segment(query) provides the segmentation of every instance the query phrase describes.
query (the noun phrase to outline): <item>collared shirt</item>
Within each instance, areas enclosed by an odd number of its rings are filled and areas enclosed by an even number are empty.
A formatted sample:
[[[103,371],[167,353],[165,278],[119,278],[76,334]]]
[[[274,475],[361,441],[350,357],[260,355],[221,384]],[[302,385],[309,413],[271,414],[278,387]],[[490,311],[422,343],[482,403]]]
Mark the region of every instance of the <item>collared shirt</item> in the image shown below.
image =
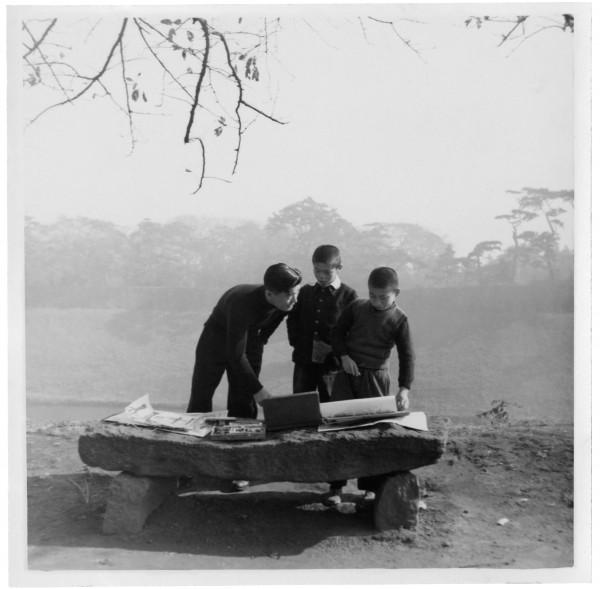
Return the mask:
[[[340,287],[342,283],[340,277],[336,276],[333,282],[327,286],[323,288],[318,282],[313,286],[326,290],[330,290],[337,291]]]
[[[356,292],[350,287],[340,282],[339,277],[332,284],[322,288],[318,283],[304,285],[300,290],[297,303],[290,313],[287,320],[288,336],[290,344],[294,349],[292,358],[294,362],[308,364],[312,363],[312,356],[313,340],[317,339],[327,343],[331,343],[331,331],[342,310],[358,297]]]

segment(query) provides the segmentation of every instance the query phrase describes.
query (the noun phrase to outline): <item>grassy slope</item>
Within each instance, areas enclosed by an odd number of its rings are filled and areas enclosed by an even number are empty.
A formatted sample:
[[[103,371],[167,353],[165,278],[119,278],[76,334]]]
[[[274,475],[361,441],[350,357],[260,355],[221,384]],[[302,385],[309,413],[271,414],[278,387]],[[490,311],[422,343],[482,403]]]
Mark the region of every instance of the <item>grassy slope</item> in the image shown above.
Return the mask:
[[[509,321],[504,318],[480,319],[471,315],[432,321],[425,315],[415,315],[412,322],[417,358],[413,408],[440,415],[471,415],[489,408],[492,399],[501,399],[521,405],[511,409],[515,416],[567,420],[572,419],[573,371],[573,314],[539,313]],[[147,392],[153,401],[186,406],[195,346],[205,314],[146,310],[128,312],[102,309],[30,309],[27,313],[27,391],[29,399],[51,401],[68,400],[127,402]],[[284,329],[280,329],[266,349],[263,376],[264,383],[274,392],[282,394],[291,392],[291,374],[290,349],[286,342]],[[224,406],[226,385],[223,381],[215,398],[215,409]],[[397,364],[394,358],[392,369],[396,374]]]

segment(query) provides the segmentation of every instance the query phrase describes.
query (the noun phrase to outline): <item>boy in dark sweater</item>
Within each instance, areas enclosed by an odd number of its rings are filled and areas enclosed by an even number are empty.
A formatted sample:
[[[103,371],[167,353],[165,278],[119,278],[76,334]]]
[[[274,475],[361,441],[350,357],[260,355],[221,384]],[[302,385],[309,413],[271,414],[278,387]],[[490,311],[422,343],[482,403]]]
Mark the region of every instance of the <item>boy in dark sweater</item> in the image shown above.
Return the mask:
[[[397,350],[399,361],[399,379],[396,397],[398,409],[402,411],[409,408],[409,394],[414,372],[414,357],[407,316],[395,303],[400,291],[397,273],[392,268],[380,267],[372,271],[368,280],[369,300],[358,299],[344,310],[332,332],[333,351],[341,360],[343,370],[337,374],[334,382],[332,396],[332,401],[390,395],[389,359],[394,346]],[[377,485],[377,477],[366,477],[358,481],[358,487],[367,490],[366,499],[374,498],[373,492]],[[340,492],[346,481],[331,482],[330,504],[338,502]]]
[[[288,316],[287,324],[289,343],[294,348],[292,359],[294,363],[293,384],[293,392],[298,393],[318,390],[320,402],[330,401],[331,386],[335,372],[339,369],[339,362],[332,352],[331,341],[331,331],[341,313],[357,296],[355,290],[342,283],[338,274],[342,267],[340,250],[332,245],[321,245],[313,252],[312,261],[314,274],[317,281],[314,285],[305,284],[300,290],[297,303]]]
[[[302,277],[299,271],[281,262],[267,268],[262,285],[237,285],[225,292],[219,300],[205,324],[197,345],[190,400],[187,412],[210,412],[212,408],[212,397],[224,373],[227,373],[229,384],[227,407],[229,417],[255,418],[257,414],[257,404],[270,396],[259,380],[262,361],[263,348],[271,335],[296,303]]]

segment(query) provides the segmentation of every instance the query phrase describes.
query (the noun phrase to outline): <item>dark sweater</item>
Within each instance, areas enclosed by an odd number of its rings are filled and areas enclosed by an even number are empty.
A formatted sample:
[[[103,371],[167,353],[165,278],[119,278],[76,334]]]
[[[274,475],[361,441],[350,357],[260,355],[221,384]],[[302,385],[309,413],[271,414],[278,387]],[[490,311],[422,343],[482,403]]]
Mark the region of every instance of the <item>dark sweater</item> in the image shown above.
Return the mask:
[[[332,341],[334,353],[339,356],[347,355],[355,361],[359,368],[376,369],[387,369],[392,348],[396,345],[399,361],[399,387],[410,388],[414,374],[414,357],[407,317],[395,304],[389,309],[382,311],[376,310],[368,300],[360,299],[354,302],[346,309],[342,313],[332,333]]]
[[[242,376],[247,385],[249,394],[254,394],[260,390],[262,386],[248,360],[246,352],[248,348],[257,349],[266,344],[270,336],[281,322],[286,314],[267,302],[265,295],[265,288],[261,285],[244,285],[235,286],[224,293],[217,303],[205,325],[205,329],[211,330],[217,337],[215,344],[223,346],[222,354],[231,370]]]
[[[331,345],[331,332],[343,309],[358,297],[356,291],[342,282],[336,291],[331,287],[322,287],[317,284],[312,285],[306,284],[300,289],[297,302],[288,315],[287,326],[289,343],[294,348],[292,359],[295,363],[308,364],[312,362],[312,355],[313,339],[318,339]]]

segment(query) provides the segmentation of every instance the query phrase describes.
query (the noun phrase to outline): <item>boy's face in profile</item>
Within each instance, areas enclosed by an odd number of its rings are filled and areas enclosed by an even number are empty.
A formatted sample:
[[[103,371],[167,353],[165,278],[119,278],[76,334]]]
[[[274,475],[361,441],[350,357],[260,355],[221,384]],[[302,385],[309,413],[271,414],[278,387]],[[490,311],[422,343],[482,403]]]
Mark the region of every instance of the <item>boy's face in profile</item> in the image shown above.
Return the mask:
[[[322,287],[326,287],[333,283],[338,275],[338,266],[330,263],[313,263],[313,269],[314,275],[318,283]]]
[[[377,288],[369,285],[369,299],[371,304],[375,309],[380,311],[388,309],[392,307],[399,293],[398,290],[390,287],[386,288]]]
[[[287,291],[277,292],[267,290],[266,293],[268,302],[280,310],[286,312],[290,311],[294,306],[297,301],[298,293],[300,289],[300,285],[299,285]]]

